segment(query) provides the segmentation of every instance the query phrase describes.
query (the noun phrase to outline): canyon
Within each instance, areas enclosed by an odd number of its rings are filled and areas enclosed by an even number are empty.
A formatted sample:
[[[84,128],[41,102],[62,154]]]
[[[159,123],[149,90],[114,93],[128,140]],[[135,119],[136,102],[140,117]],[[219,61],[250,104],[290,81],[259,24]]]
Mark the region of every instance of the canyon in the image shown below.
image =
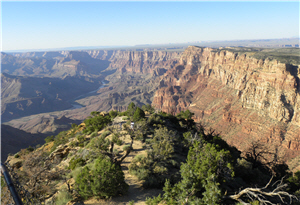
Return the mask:
[[[167,71],[160,84],[160,89],[155,93],[152,105],[157,109],[170,113],[174,112],[176,113],[188,109],[195,113],[195,120],[204,126],[220,134],[228,143],[237,147],[244,152],[253,142],[260,142],[267,145],[272,149],[277,151],[282,160],[286,161],[300,155],[300,86],[299,82],[300,74],[300,66],[282,63],[276,60],[264,59],[257,59],[248,54],[228,51],[228,49],[217,49],[193,47],[191,46],[185,50],[175,68]],[[293,165],[299,167],[299,162]]]
[[[270,149],[277,151],[281,160],[290,162],[290,167],[295,170],[300,170],[299,158],[300,154],[300,71],[297,53],[299,49],[294,48],[292,55],[294,57],[292,62],[288,62],[279,55],[271,57],[265,50],[228,47],[224,48],[206,48],[190,46],[183,51],[162,51],[100,50],[45,52],[35,52],[8,54],[2,53],[1,95],[2,99],[2,119],[7,120],[5,124],[32,134],[39,133],[53,133],[60,130],[59,119],[70,127],[71,123],[77,123],[87,117],[93,111],[125,110],[131,101],[139,106],[150,104],[158,110],[174,114],[187,109],[195,113],[194,120],[200,123],[205,127],[218,133],[230,144],[235,146],[242,151],[246,150],[253,141],[269,144]],[[52,90],[48,87],[50,80],[53,86],[64,88],[60,91]],[[76,109],[69,109],[74,103],[83,107]],[[87,94],[97,88],[105,81],[105,85],[93,93]],[[44,98],[48,104],[48,108],[42,107]],[[26,82],[35,82],[31,88]],[[256,56],[263,52],[267,57]],[[28,102],[32,102],[32,107],[28,106]]]

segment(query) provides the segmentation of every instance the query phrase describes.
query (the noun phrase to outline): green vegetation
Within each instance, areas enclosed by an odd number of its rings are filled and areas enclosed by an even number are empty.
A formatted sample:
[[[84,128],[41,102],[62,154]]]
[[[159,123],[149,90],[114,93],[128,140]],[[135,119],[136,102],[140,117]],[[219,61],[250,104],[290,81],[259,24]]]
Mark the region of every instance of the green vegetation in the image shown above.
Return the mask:
[[[114,164],[107,158],[101,155],[94,163],[91,169],[86,165],[81,172],[76,178],[75,180],[78,192],[82,197],[86,199],[92,196],[96,196],[102,198],[107,198],[121,194],[127,193],[128,186],[125,182],[124,178],[124,174],[119,166],[117,166]]]
[[[153,114],[155,111],[155,109],[149,104],[145,105],[143,105],[142,108],[142,110],[149,113],[149,114]]]
[[[83,158],[78,157],[80,158],[76,158],[74,157],[70,160],[68,169],[74,170],[76,167],[81,167],[86,164],[85,160],[81,159]]]
[[[296,196],[300,196],[300,172],[291,173],[286,165],[275,160],[275,154],[267,151],[265,146],[255,142],[243,155],[234,147],[229,146],[221,137],[215,134],[213,130],[208,130],[193,121],[193,114],[188,110],[183,111],[175,116],[162,112],[155,113],[149,104],[142,109],[130,102],[127,111],[120,113],[116,111],[112,111],[107,115],[96,112],[92,112],[90,117],[84,121],[85,126],[74,126],[68,131],[61,132],[56,136],[46,137],[46,145],[36,150],[29,148],[20,151],[15,156],[22,160],[22,170],[17,170],[24,185],[36,195],[43,196],[52,196],[60,189],[55,201],[56,204],[65,204],[72,199],[87,199],[93,197],[105,199],[126,194],[128,189],[122,169],[126,164],[130,172],[143,182],[143,188],[157,188],[162,190],[163,194],[147,199],[147,204],[235,204],[239,203],[259,204],[262,198],[274,204],[282,204],[291,199],[293,203],[297,204]],[[126,116],[127,122],[123,124],[122,129],[116,127],[112,122],[116,116]],[[142,150],[134,149],[133,142],[141,143]],[[253,187],[260,192],[246,193],[248,187]],[[131,155],[136,155],[131,162],[124,160]],[[266,186],[274,183],[269,182],[271,178],[275,183],[274,187]],[[132,129],[130,124],[134,119],[135,125]],[[262,197],[257,198],[255,194]]]
[[[111,118],[112,119],[113,119],[118,115],[118,111],[112,110],[109,112],[109,114]]]
[[[58,194],[56,198],[55,203],[57,205],[63,205],[67,204],[71,199],[72,201],[72,197],[71,193],[70,193],[66,190],[61,190]]]
[[[53,139],[55,138],[52,134],[51,136],[49,136],[45,138],[45,142],[48,143],[55,140]]]
[[[143,110],[138,107],[137,107],[133,115],[133,119],[134,121],[138,121],[144,118],[145,116],[145,114]]]
[[[147,150],[147,156],[136,156],[129,167],[130,173],[134,174],[141,180],[145,180],[144,185],[146,187],[161,187],[164,183],[166,179],[170,177],[171,170],[179,164],[173,160],[174,148],[174,142],[176,135],[174,131],[170,131],[166,128],[160,128],[155,130],[153,138],[149,140],[149,147]]]
[[[102,115],[98,112],[93,112],[90,114],[94,117],[90,117],[85,120],[84,121],[84,122],[86,126],[86,130],[85,128],[84,133],[89,133],[89,134],[95,131],[95,130],[99,130],[99,131],[103,129],[104,127],[110,123],[111,123],[111,119],[110,116],[104,116]]]
[[[68,133],[65,131],[60,132],[56,137],[55,135],[55,137],[53,141],[54,141],[54,145],[52,147],[51,152],[55,150],[59,145],[66,144],[69,140],[70,136],[66,134]]]
[[[261,48],[241,47],[225,47],[227,48],[218,49],[214,49],[215,52],[222,50],[227,50],[231,52],[250,55],[257,59],[267,59],[271,60],[275,59],[282,63],[298,65],[300,64],[300,49],[298,48]]]

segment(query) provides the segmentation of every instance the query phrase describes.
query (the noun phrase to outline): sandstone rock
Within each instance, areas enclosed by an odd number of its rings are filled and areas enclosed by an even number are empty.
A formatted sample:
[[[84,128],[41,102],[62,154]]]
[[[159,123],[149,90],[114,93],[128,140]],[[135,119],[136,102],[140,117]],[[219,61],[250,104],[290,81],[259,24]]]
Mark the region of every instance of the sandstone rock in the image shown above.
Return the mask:
[[[159,90],[155,93],[152,105],[157,109],[167,112],[179,112],[182,110],[189,109],[195,113],[195,119],[214,129],[222,135],[224,139],[231,144],[236,146],[243,151],[251,140],[258,140],[268,143],[273,146],[279,146],[281,153],[285,153],[290,158],[300,154],[299,144],[300,122],[300,101],[299,86],[300,69],[299,65],[290,65],[281,63],[276,60],[259,60],[254,58],[249,55],[235,53],[223,50],[217,52],[210,48],[202,48],[190,46],[183,52],[178,64],[173,68],[168,70],[162,78]]]
[[[23,160],[19,158],[14,158],[13,156],[9,156],[7,160],[8,163],[10,167],[15,168],[20,168],[22,166],[23,162]]]
[[[54,160],[61,160],[66,156],[69,154],[70,148],[68,145],[61,145],[57,147],[55,151],[54,151],[49,155],[49,159]]]

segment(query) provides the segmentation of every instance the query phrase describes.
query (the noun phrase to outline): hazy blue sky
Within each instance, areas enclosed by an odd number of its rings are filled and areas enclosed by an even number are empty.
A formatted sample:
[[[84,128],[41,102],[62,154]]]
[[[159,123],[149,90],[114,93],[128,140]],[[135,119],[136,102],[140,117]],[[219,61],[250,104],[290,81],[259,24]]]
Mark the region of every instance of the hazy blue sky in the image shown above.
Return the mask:
[[[14,2],[2,1],[2,50],[39,49],[84,46],[108,46],[121,45],[182,43],[195,41],[218,40],[255,39],[280,38],[286,38],[299,36],[299,2],[173,2],[103,2],[99,1],[85,2]]]

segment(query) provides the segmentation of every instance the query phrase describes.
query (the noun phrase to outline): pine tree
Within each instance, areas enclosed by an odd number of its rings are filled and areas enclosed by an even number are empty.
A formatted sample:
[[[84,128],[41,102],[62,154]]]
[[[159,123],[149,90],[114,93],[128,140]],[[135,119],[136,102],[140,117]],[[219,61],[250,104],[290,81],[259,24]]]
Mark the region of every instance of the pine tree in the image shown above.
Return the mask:
[[[138,107],[137,107],[134,113],[133,118],[134,121],[138,121],[144,118],[145,116],[145,114],[143,110]]]
[[[132,101],[129,105],[127,110],[128,116],[133,116],[135,112],[136,108],[135,104],[134,104]]]

